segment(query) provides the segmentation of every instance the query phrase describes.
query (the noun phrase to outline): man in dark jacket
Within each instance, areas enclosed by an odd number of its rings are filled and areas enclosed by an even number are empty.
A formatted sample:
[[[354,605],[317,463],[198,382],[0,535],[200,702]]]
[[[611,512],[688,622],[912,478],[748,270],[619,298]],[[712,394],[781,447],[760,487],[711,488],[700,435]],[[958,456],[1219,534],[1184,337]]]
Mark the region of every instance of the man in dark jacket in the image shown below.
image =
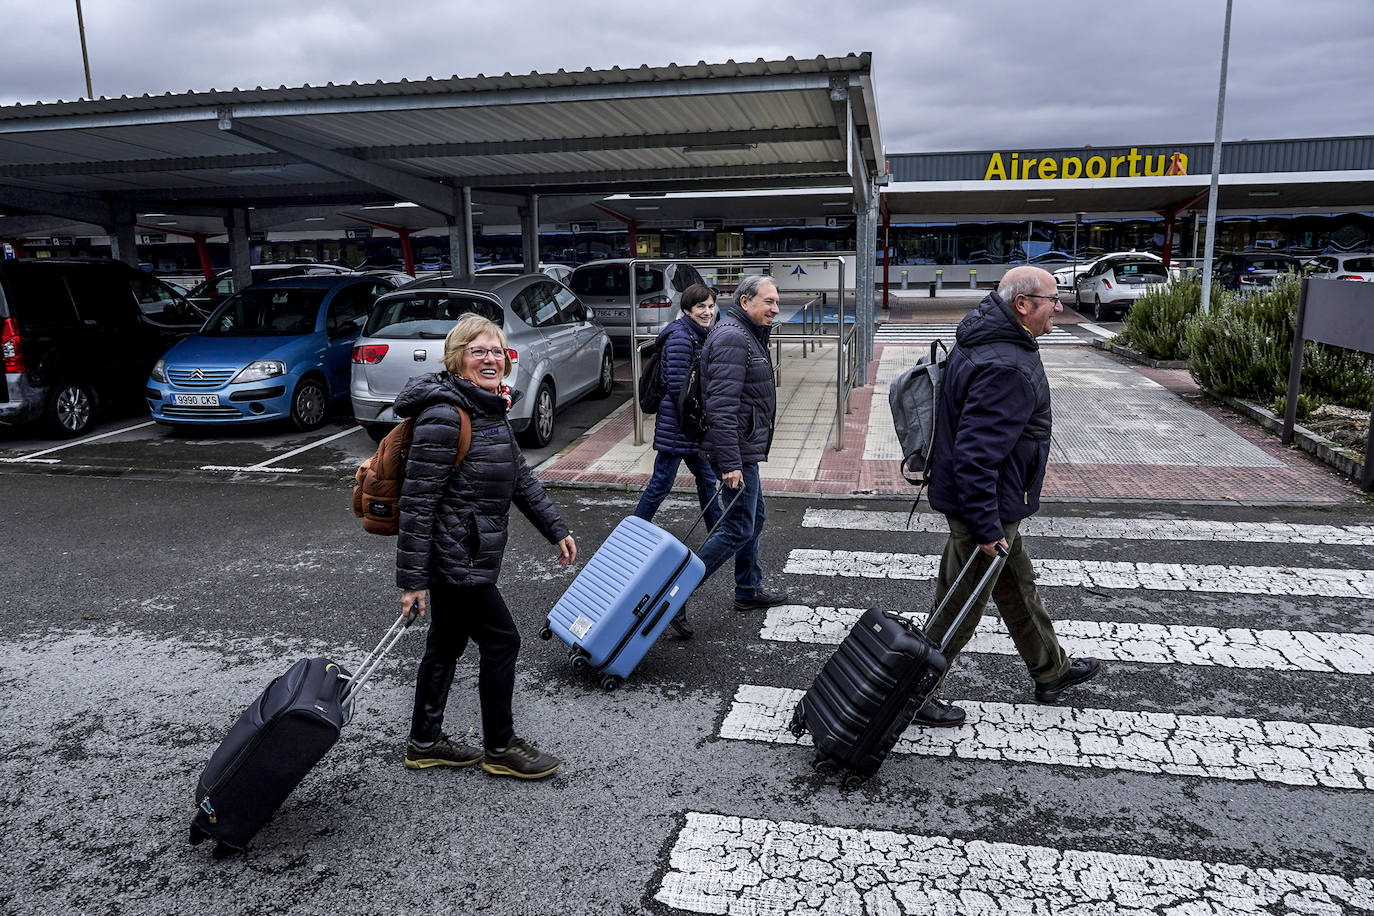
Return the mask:
[[[943,555],[935,595],[938,604],[974,551],[982,551],[988,563],[1000,545],[1009,555],[991,594],[1018,651],[1028,666],[1038,702],[1055,702],[1064,689],[1095,677],[1102,668],[1096,658],[1069,659],[1059,644],[1052,623],[1036,590],[1033,568],[1018,529],[1021,521],[1037,512],[1051,439],[1051,395],[1036,339],[1052,330],[1054,314],[1062,310],[1052,274],[1028,265],[1007,271],[1000,285],[960,322],[941,386],[929,495],[931,506],[946,515],[950,533]],[[965,720],[964,710],[932,698],[917,714],[916,723],[928,726],[957,726]],[[964,626],[956,632],[946,655],[950,663],[973,635],[987,600],[985,596]],[[971,575],[952,598],[951,607],[961,607],[977,579]],[[945,634],[952,613],[931,623],[929,635],[937,641]]]
[[[752,274],[741,279],[734,302],[729,305],[702,345],[701,360],[706,430],[703,450],[728,492],[722,494],[727,509],[718,527],[698,551],[709,577],[733,555],[735,563],[734,609],[747,612],[785,603],[787,593],[764,588],[758,550],[766,516],[758,465],[768,459],[776,413],[775,373],[768,349],[770,326],[780,310],[776,285],[766,277]]]

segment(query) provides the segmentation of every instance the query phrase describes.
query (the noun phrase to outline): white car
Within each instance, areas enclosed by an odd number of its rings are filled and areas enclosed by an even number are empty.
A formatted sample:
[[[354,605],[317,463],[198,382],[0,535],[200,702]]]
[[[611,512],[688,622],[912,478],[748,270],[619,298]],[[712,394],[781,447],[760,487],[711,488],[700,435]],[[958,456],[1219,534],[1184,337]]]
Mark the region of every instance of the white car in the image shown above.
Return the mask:
[[[1374,282],[1374,254],[1363,253],[1359,254],[1321,255],[1307,259],[1307,275],[1316,278],[1350,280]]]
[[[1094,320],[1101,321],[1118,312],[1124,315],[1131,305],[1152,286],[1165,283],[1168,279],[1161,259],[1136,257],[1128,259],[1100,259],[1093,268],[1078,278],[1076,308],[1081,313],[1090,312]]]
[[[1075,285],[1075,278],[1081,278],[1087,273],[1100,264],[1115,259],[1135,259],[1152,260],[1163,264],[1163,259],[1159,256],[1147,252],[1131,251],[1109,253],[1093,260],[1075,266],[1073,265],[1053,271],[1056,284],[1060,289],[1067,290],[1073,289]]]
[[[574,268],[565,264],[540,262],[537,267],[538,271],[547,275],[561,283],[567,285]],[[524,267],[522,263],[512,263],[491,264],[476,268],[477,275],[497,274],[511,276],[517,276],[524,273]]]

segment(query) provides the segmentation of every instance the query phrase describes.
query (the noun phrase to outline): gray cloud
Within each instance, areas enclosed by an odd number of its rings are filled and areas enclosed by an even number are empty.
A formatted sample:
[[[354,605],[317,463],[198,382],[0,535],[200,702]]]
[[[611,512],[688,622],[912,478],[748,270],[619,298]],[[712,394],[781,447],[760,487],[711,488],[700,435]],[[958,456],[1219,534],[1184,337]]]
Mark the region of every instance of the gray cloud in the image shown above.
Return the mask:
[[[884,142],[889,153],[936,150],[1207,141],[1212,137],[1224,3],[1219,0],[1153,0],[1149,2],[932,2],[772,3],[711,0],[662,8],[641,3],[489,2],[351,0],[317,3],[242,0],[235,4],[197,0],[86,0],[84,7],[95,92],[104,95],[439,77],[715,61],[872,51]],[[1374,122],[1374,95],[1366,90],[1374,52],[1374,5],[1364,0],[1240,0],[1235,4],[1225,134],[1228,140],[1367,133]],[[0,45],[0,103],[79,98],[84,89],[73,3],[13,4]]]

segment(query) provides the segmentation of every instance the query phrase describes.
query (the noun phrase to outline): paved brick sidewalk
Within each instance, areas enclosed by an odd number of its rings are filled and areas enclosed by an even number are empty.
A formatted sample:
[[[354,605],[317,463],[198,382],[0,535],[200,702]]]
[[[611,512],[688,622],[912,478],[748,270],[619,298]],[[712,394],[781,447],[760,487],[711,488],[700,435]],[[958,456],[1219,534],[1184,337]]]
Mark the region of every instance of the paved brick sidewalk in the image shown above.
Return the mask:
[[[1186,370],[1153,370],[1079,344],[1041,348],[1054,395],[1055,420],[1051,459],[1043,491],[1045,501],[1207,501],[1229,503],[1338,504],[1362,497],[1354,482],[1299,450],[1284,448],[1272,434],[1202,396]],[[834,344],[803,360],[798,346],[785,348],[779,418],[769,462],[760,467],[767,493],[819,496],[874,494],[908,497],[915,492],[898,474],[900,454],[887,405],[887,384],[927,350],[922,346],[878,345],[868,373],[874,384],[851,394],[851,411],[844,418],[845,450],[834,451],[835,388]],[[627,402],[571,447],[540,466],[537,474],[547,484],[642,489],[652,469],[652,416],[645,420],[645,445],[632,445],[632,405]],[[942,325],[963,316],[945,300],[920,319]],[[677,481],[679,487],[692,487],[685,473]],[[1066,313],[1065,327],[1075,324],[1076,316]]]

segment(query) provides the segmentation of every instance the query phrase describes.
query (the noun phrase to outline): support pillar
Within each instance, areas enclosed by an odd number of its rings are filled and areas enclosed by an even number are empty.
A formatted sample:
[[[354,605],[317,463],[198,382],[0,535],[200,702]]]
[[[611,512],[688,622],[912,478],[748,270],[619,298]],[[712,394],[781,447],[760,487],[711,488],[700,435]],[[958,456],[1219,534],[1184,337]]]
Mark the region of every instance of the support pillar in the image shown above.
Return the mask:
[[[234,289],[241,290],[252,284],[248,218],[248,211],[244,208],[232,208],[226,213],[225,222],[229,240],[230,260]]]
[[[890,238],[890,214],[885,197],[880,198],[883,227],[884,254],[883,259],[883,280],[882,285],[883,293],[882,308],[890,311],[890,255],[891,251]]]
[[[470,186],[463,186],[454,189],[454,208],[457,215],[448,221],[449,229],[450,264],[455,276],[465,278],[471,277],[475,271],[473,243],[472,203]]]
[[[115,224],[108,228],[111,233],[112,255],[115,259],[136,268],[139,262],[136,249],[135,224],[132,208],[116,204],[114,208],[115,214]]]
[[[538,231],[539,227],[539,195],[531,192],[527,196],[526,205],[520,209],[522,229],[523,261],[525,273],[534,273],[538,271],[539,253]]]

